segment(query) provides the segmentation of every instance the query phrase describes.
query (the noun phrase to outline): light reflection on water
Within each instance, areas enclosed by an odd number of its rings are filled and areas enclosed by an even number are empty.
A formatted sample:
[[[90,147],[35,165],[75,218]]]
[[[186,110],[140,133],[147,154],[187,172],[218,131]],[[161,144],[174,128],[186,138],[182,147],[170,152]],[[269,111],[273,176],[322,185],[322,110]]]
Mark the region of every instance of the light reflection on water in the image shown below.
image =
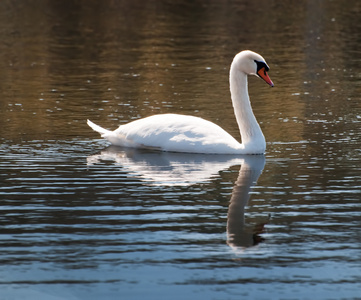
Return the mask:
[[[0,103],[0,203],[2,212],[0,216],[0,293],[7,299],[142,299],[147,298],[198,299],[302,299],[355,299],[360,296],[361,268],[360,143],[359,48],[359,4],[351,1],[303,2],[291,6],[267,1],[267,18],[253,18],[266,14],[257,2],[191,3],[162,1],[158,3],[139,1],[128,3],[85,1],[58,6],[54,1],[43,1],[41,10],[27,4],[2,4],[1,18]],[[176,112],[204,117],[222,126],[235,137],[239,136],[229,98],[228,83],[228,67],[234,54],[245,47],[262,53],[271,67],[270,75],[276,86],[271,90],[256,78],[250,78],[249,87],[253,107],[267,140],[266,156],[243,157],[160,153],[108,147],[86,124],[87,117],[113,130],[120,124],[156,113]]]

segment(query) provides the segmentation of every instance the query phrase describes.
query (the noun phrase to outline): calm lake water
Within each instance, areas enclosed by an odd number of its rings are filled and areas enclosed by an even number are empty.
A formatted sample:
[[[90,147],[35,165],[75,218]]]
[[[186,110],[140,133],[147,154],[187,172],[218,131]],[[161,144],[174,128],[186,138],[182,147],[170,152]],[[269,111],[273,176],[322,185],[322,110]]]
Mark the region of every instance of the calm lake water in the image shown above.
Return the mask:
[[[1,1],[0,6],[0,206],[0,299],[335,299],[361,299],[361,40],[361,1],[136,1]],[[266,156],[233,156],[162,153],[111,147],[86,125],[87,118],[102,126],[115,129],[121,124],[154,114],[172,112],[199,116],[217,123],[238,139],[239,134],[230,99],[228,83],[229,66],[234,55],[244,49],[254,50],[266,58],[275,87],[271,88],[258,78],[250,78],[249,87],[253,108],[267,140]]]

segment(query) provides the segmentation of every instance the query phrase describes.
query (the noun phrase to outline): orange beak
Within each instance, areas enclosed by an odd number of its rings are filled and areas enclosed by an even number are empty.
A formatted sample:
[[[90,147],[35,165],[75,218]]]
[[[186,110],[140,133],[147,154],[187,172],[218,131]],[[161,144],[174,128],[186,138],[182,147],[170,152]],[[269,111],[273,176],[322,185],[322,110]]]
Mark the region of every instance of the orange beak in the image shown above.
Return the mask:
[[[259,69],[257,73],[257,75],[261,78],[268,84],[272,87],[274,86],[273,82],[272,81],[268,75],[268,72],[267,74],[266,70],[264,66],[263,68]]]

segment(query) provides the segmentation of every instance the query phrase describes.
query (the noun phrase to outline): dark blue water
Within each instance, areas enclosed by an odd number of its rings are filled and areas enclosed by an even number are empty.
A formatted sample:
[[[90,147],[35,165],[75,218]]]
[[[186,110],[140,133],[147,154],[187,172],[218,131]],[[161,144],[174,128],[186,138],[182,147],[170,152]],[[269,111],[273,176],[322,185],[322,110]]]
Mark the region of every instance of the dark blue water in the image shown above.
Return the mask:
[[[189,3],[185,2],[129,3],[85,1],[61,3],[42,1],[37,4],[21,3],[2,3],[0,17],[1,28],[0,108],[0,291],[1,299],[312,299],[361,299],[361,217],[360,140],[361,106],[358,50],[360,46],[358,20],[361,6],[351,1],[312,1],[290,5],[268,2]],[[87,117],[107,128],[115,128],[120,124],[156,113],[173,112],[201,116],[220,125],[238,139],[238,133],[228,92],[228,69],[234,53],[247,48],[260,52],[271,66],[270,75],[276,86],[273,90],[256,78],[250,78],[249,85],[253,108],[267,139],[266,156],[231,156],[164,153],[111,147],[86,125]]]

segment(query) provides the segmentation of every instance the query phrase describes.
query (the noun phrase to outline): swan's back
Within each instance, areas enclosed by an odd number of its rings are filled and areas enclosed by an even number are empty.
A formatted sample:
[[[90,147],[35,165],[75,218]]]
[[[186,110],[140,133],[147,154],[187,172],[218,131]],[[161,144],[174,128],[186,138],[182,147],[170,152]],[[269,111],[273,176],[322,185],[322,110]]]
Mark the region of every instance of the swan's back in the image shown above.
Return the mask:
[[[121,126],[114,131],[104,135],[111,143],[119,146],[151,148],[166,151],[196,153],[224,153],[235,154],[240,152],[241,144],[219,126],[211,122],[198,117],[173,114],[160,114],[137,120]]]

